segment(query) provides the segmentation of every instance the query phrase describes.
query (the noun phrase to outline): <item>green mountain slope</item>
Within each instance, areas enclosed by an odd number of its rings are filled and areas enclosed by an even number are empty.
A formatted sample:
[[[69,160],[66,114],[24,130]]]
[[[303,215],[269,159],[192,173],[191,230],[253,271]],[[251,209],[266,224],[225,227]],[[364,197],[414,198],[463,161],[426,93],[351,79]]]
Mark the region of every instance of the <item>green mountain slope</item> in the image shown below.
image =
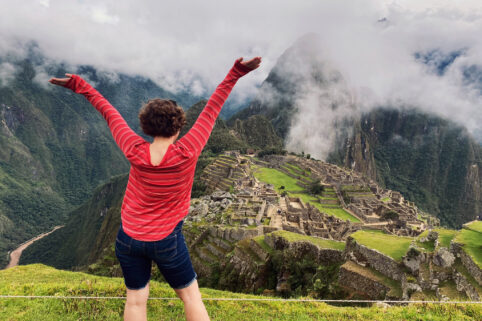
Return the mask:
[[[319,320],[340,320],[345,319],[368,320],[475,320],[482,314],[482,307],[478,305],[428,304],[403,306],[386,308],[368,307],[337,307],[315,302],[293,302],[219,301],[210,301],[209,298],[232,298],[236,300],[248,299],[270,299],[267,297],[238,294],[224,291],[201,289],[207,310],[213,320]],[[0,272],[0,295],[45,295],[68,296],[125,296],[125,288],[121,278],[100,277],[78,272],[59,271],[52,268],[38,265],[21,266]],[[119,320],[122,316],[125,300],[30,299],[16,298],[0,298],[0,320],[77,320],[81,319],[98,320]],[[184,320],[183,303],[178,299],[172,300],[154,300],[148,302],[148,318],[159,320]],[[176,297],[167,284],[151,281],[151,297]]]
[[[159,87],[151,81],[143,78],[119,74],[114,76],[104,72],[100,72],[89,66],[82,66],[75,70],[66,70],[62,64],[44,64],[43,57],[33,51],[27,59],[20,60],[10,57],[0,57],[0,61],[7,61],[15,67],[15,76],[9,83],[0,83],[0,268],[7,263],[7,252],[26,240],[57,225],[64,223],[70,212],[85,201],[96,187],[111,177],[129,171],[129,165],[112,138],[111,134],[103,118],[83,97],[65,89],[48,84],[46,80],[38,82],[39,70],[46,68],[50,75],[63,75],[66,71],[80,74],[93,84],[121,113],[128,123],[136,132],[140,133],[137,114],[140,107],[148,99],[158,97],[174,99],[187,106],[196,98],[184,92],[175,95]]]
[[[96,261],[105,247],[114,242],[117,230],[120,224],[120,211],[125,190],[127,183],[128,175],[124,174],[113,178],[107,183],[97,188],[89,200],[70,214],[65,226],[46,237],[35,242],[22,253],[20,264],[27,264],[35,262],[39,262],[62,269],[67,269],[89,265]]]
[[[482,210],[482,175],[480,175],[480,167],[482,163],[482,148],[467,132],[464,128],[446,120],[413,109],[409,110],[377,109],[363,116],[353,135],[332,157],[332,161],[365,173],[387,188],[400,191],[406,198],[415,202],[420,208],[439,217],[442,224],[460,228],[463,223],[473,220]]]
[[[18,244],[64,221],[68,211],[86,199],[97,185],[111,176],[127,171],[128,165],[120,151],[115,145],[100,115],[81,98],[60,88],[44,89],[31,80],[35,75],[34,67],[30,61],[19,62],[19,71],[16,78],[7,86],[0,87],[0,189],[0,248],[0,267],[6,263],[6,251]]]

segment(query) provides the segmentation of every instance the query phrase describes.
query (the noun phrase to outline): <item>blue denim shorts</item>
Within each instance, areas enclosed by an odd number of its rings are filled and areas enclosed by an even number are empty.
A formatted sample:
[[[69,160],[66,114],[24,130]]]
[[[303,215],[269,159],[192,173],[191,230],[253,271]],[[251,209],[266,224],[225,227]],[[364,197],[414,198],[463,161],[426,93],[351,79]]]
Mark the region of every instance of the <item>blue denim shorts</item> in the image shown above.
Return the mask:
[[[182,227],[183,221],[181,220],[170,235],[159,241],[148,242],[136,240],[127,235],[123,230],[121,225],[118,232],[115,245],[115,252],[123,272],[126,287],[133,290],[142,289],[147,285],[150,279],[152,262],[155,262],[166,280],[173,289],[181,289],[187,287],[198,277],[194,271],[182,231]]]

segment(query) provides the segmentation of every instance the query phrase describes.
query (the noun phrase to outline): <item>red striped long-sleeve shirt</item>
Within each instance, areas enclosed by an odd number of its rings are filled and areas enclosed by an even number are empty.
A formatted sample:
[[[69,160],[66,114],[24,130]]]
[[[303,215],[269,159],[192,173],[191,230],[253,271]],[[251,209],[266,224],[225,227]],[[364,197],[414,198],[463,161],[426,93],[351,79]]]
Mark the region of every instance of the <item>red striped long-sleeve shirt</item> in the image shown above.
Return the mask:
[[[120,114],[102,95],[79,76],[73,75],[65,86],[77,93],[84,95],[89,101],[104,117],[116,142],[131,164],[128,182],[121,210],[122,225],[125,232],[133,238],[142,241],[153,241],[160,240],[170,234],[179,221],[185,217],[189,211],[191,192],[197,160],[207,142],[217,118],[225,101],[239,78],[252,70],[243,65],[237,60],[223,81],[219,84],[191,129],[180,139],[169,146],[160,164],[156,166],[151,163],[149,147],[150,143],[146,141],[131,129]]]

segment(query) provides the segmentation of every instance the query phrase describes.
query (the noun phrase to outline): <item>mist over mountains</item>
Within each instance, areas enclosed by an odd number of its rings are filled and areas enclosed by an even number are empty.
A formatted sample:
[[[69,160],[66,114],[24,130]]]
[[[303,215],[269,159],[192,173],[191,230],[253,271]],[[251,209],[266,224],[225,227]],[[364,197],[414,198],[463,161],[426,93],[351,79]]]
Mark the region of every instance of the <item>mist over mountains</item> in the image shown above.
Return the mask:
[[[349,58],[336,56],[340,48],[330,48],[331,40],[318,34],[310,33],[300,38],[281,55],[254,96],[224,107],[226,117],[251,100],[248,107],[240,110],[226,122],[219,120],[207,149],[215,153],[228,148],[280,148],[282,144],[290,151],[305,153],[359,170],[388,188],[401,191],[423,209],[439,216],[444,224],[457,227],[481,212],[480,142],[482,69],[473,58],[474,53],[467,46],[452,50],[440,49],[421,49],[412,53],[409,71],[401,78],[391,78],[389,58],[380,60],[380,66],[360,77],[365,68],[354,64]],[[117,107],[132,128],[138,132],[137,109],[151,97],[173,98],[186,107],[195,104],[195,116],[202,109],[203,103],[196,104],[204,95],[193,89],[170,92],[149,79],[91,66],[58,62],[43,54],[40,44],[20,42],[18,50],[2,48],[0,60],[0,95],[3,151],[1,167],[4,190],[1,194],[0,235],[5,240],[0,246],[5,250],[47,228],[64,221],[69,210],[83,202],[97,185],[114,175],[126,172],[129,166],[114,144],[102,119],[81,97],[47,85],[48,78],[68,72],[78,73],[90,82]],[[419,76],[413,86],[407,86],[407,80]],[[404,150],[404,159],[400,158],[399,150]],[[386,85],[382,85],[382,76],[386,76]],[[372,68],[378,62],[368,62]],[[394,92],[398,80],[400,85]]]
[[[482,203],[480,166],[481,152],[480,144],[474,136],[480,128],[480,123],[469,132],[463,125],[464,112],[473,111],[473,117],[477,118],[480,113],[477,105],[453,105],[450,117],[442,115],[448,110],[432,110],[433,105],[421,104],[434,93],[421,93],[419,98],[410,97],[405,100],[382,97],[372,101],[374,92],[367,97],[359,96],[357,89],[350,87],[350,83],[332,60],[323,58],[325,49],[317,35],[311,34],[303,37],[285,51],[260,88],[259,92],[248,107],[234,115],[230,122],[257,114],[264,115],[269,119],[288,150],[307,153],[317,158],[326,159],[364,173],[387,188],[401,191],[405,196],[415,202],[423,209],[439,216],[443,223],[453,227],[458,226],[478,215],[482,209]],[[438,50],[424,55],[414,55],[414,60],[433,74],[446,74],[464,52],[443,55]],[[464,75],[462,82],[467,88],[478,88],[480,84],[478,68],[474,67],[467,69],[461,67]],[[420,78],[420,86],[425,86],[424,80]],[[413,105],[418,100],[421,105]]]

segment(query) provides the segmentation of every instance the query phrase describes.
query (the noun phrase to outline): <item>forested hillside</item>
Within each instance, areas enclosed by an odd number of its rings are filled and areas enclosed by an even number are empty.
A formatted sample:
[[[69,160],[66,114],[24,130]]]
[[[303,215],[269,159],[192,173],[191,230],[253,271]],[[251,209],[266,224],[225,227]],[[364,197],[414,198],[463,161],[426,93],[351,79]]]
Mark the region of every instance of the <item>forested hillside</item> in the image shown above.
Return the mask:
[[[62,64],[45,66],[42,56],[32,53],[28,59],[16,60],[11,57],[2,57],[0,61],[6,61],[16,69],[12,80],[0,83],[0,266],[7,264],[7,252],[19,244],[42,232],[65,222],[68,213],[81,204],[90,196],[94,188],[111,177],[128,171],[129,165],[115,143],[103,118],[83,97],[65,89],[48,84],[44,68],[52,75],[62,75],[66,72],[76,72],[86,78],[108,99],[116,106],[132,128],[139,132],[137,114],[140,107],[148,98],[161,97],[172,98],[188,102],[193,98],[183,94],[177,96],[162,89],[150,81],[143,78],[120,75],[113,77],[86,66],[73,70],[66,70]]]

